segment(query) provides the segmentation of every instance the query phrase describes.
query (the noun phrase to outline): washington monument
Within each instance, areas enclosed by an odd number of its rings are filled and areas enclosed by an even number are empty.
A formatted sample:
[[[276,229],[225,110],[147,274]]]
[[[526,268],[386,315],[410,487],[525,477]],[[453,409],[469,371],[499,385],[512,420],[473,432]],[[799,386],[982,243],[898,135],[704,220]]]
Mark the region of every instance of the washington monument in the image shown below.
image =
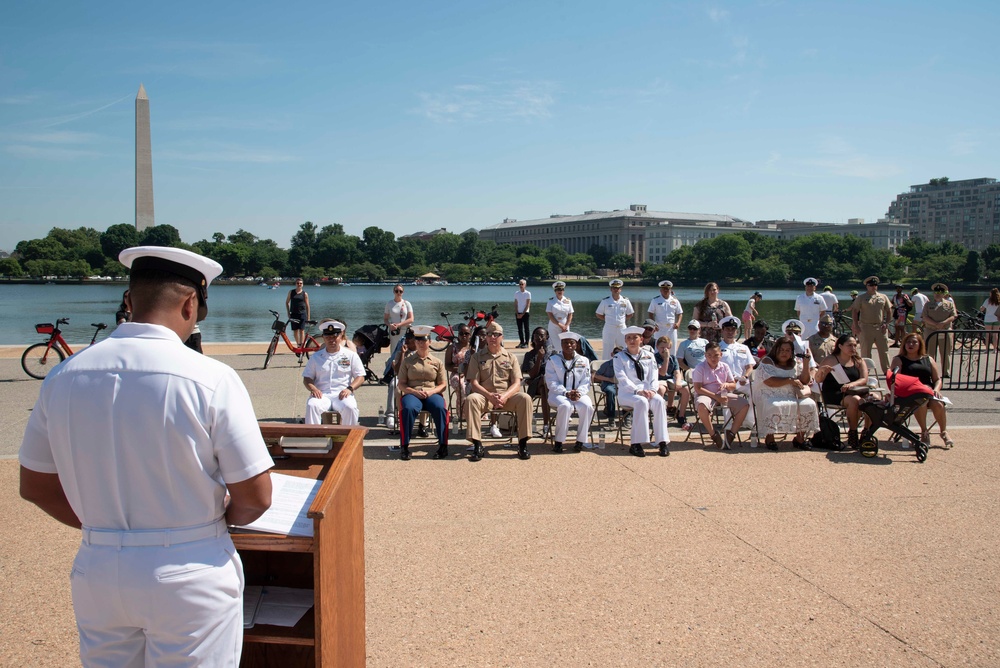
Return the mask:
[[[135,102],[135,224],[137,231],[141,232],[155,224],[154,219],[152,169],[150,128],[149,101],[144,87],[141,83]]]

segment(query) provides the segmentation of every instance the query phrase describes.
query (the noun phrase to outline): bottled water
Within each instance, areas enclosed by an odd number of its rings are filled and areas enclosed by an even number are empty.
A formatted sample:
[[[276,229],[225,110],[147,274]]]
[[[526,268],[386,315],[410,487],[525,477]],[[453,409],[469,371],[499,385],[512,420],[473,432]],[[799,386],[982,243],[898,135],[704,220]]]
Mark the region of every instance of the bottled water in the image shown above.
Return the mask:
[[[602,450],[606,448],[606,435],[604,430],[600,430],[599,434],[598,449]]]

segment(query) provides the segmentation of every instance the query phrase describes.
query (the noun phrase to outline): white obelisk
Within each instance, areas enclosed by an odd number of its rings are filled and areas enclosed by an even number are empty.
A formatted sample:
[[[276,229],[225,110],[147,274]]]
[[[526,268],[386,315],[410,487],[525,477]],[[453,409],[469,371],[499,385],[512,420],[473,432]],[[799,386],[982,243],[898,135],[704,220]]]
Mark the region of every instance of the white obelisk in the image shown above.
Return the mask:
[[[137,231],[142,231],[154,225],[153,185],[152,174],[149,101],[144,87],[141,83],[135,102],[135,224]]]

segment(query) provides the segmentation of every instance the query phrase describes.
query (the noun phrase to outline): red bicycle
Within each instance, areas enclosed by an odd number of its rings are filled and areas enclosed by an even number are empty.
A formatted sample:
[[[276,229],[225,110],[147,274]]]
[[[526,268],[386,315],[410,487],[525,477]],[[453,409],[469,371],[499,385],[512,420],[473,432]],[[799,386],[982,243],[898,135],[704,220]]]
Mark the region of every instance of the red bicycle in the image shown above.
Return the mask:
[[[481,311],[472,312],[468,311],[461,313],[462,318],[466,320],[466,324],[472,332],[472,345],[474,350],[478,350],[483,341],[484,331],[487,326],[499,317],[498,304],[494,304],[489,312]],[[451,313],[441,312],[441,316],[446,320],[448,326],[439,324],[431,328],[435,336],[434,340],[431,344],[431,349],[439,352],[444,350],[457,339],[452,326],[448,317]]]
[[[52,368],[67,357],[75,353],[62,336],[62,331],[58,326],[69,323],[69,318],[59,318],[54,325],[50,323],[35,324],[36,333],[49,335],[49,339],[45,342],[37,343],[30,346],[24,351],[21,357],[21,365],[24,371],[31,377],[37,379],[44,379]],[[96,329],[89,345],[93,345],[100,331],[107,328],[106,323],[90,323]]]
[[[308,359],[309,355],[319,350],[324,346],[311,335],[307,334],[303,346],[299,347],[294,345],[285,333],[289,322],[301,322],[295,318],[287,321],[281,321],[277,311],[268,310],[274,317],[274,322],[270,325],[274,333],[268,347],[263,368],[267,369],[268,365],[276,351],[279,341],[283,339],[288,349],[298,357],[299,365],[302,365],[303,358]],[[316,321],[310,320],[304,322],[309,325],[315,325]]]

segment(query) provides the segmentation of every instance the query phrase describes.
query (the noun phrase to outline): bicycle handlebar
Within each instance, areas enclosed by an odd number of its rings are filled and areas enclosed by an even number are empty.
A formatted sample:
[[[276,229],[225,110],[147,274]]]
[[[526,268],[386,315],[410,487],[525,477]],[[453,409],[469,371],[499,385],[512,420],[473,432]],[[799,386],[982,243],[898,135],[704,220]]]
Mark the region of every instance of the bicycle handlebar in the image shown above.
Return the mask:
[[[279,319],[279,315],[278,312],[269,309],[269,312],[277,319]]]
[[[57,319],[57,325],[62,324],[68,324],[69,322],[69,318],[59,318],[61,319]]]

